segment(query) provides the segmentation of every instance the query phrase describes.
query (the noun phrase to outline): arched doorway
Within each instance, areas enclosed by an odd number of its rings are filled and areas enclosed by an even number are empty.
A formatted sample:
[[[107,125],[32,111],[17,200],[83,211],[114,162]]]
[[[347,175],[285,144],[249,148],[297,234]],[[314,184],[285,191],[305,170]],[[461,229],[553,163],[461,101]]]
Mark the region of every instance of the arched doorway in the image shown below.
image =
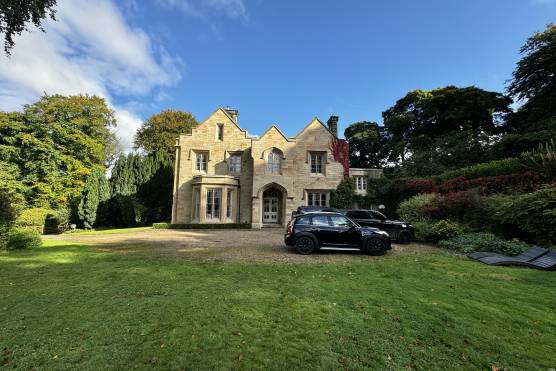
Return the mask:
[[[262,223],[266,225],[267,224],[273,224],[280,225],[282,222],[283,198],[282,193],[277,189],[273,187],[267,189],[263,192],[262,205]]]

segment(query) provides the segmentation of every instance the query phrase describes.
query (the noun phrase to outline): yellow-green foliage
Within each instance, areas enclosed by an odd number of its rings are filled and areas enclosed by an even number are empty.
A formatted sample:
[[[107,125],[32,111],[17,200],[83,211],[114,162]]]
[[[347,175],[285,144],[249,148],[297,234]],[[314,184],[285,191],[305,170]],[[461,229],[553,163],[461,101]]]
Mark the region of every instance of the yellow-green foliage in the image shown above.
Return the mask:
[[[32,208],[22,211],[14,224],[18,227],[40,227],[44,226],[46,218],[49,214],[54,214],[55,212],[51,210],[43,208]]]
[[[425,213],[426,208],[432,205],[432,204],[436,198],[436,194],[429,193],[427,194],[421,194],[414,196],[407,200],[401,203],[399,208],[397,212],[401,219],[410,223],[414,223],[427,220],[428,218]]]

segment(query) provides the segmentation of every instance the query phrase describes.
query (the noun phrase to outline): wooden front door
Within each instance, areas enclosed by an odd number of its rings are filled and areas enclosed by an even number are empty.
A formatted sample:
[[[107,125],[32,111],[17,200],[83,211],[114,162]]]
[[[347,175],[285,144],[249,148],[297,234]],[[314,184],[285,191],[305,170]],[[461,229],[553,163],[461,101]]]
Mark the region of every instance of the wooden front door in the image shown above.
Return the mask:
[[[279,197],[263,197],[263,223],[268,224],[278,224],[279,222],[278,218],[279,202]]]

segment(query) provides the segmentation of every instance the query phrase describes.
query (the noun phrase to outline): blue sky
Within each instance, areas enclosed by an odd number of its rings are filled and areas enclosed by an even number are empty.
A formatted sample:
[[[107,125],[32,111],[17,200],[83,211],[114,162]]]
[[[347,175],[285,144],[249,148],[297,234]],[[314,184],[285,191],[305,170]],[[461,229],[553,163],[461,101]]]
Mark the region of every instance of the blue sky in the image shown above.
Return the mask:
[[[12,58],[0,57],[0,109],[15,109],[35,99],[41,92],[71,94],[80,92],[103,95],[118,114],[123,147],[130,147],[133,132],[144,118],[165,108],[189,110],[201,121],[217,107],[228,105],[240,110],[239,124],[253,134],[260,134],[274,122],[289,135],[294,135],[316,115],[324,121],[332,114],[340,115],[340,131],[352,122],[366,120],[381,122],[381,113],[407,92],[414,89],[430,89],[451,84],[461,86],[475,85],[488,90],[503,91],[519,57],[518,50],[529,35],[556,20],[556,0],[489,0],[355,1],[193,0],[139,0],[111,1],[59,0],[59,22],[47,25],[47,34],[36,32],[18,39]],[[45,56],[38,61],[36,56],[38,47],[43,48]]]

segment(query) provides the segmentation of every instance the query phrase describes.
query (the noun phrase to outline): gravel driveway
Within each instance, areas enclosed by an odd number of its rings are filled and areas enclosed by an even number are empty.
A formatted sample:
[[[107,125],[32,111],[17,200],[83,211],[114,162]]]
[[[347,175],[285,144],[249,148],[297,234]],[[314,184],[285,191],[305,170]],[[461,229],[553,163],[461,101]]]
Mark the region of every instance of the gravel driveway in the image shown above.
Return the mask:
[[[321,251],[309,256],[299,255],[293,249],[286,246],[283,241],[283,230],[276,228],[255,230],[144,230],[113,234],[72,234],[53,236],[45,236],[45,239],[53,239],[59,241],[66,241],[95,247],[105,251],[152,256],[165,256],[193,260],[216,261],[291,262],[324,262],[380,259],[385,257],[371,257],[358,251],[349,251],[333,250]],[[387,253],[386,257],[403,255],[420,255],[438,250],[433,247],[414,243],[409,245],[402,245],[394,244],[392,250]]]

